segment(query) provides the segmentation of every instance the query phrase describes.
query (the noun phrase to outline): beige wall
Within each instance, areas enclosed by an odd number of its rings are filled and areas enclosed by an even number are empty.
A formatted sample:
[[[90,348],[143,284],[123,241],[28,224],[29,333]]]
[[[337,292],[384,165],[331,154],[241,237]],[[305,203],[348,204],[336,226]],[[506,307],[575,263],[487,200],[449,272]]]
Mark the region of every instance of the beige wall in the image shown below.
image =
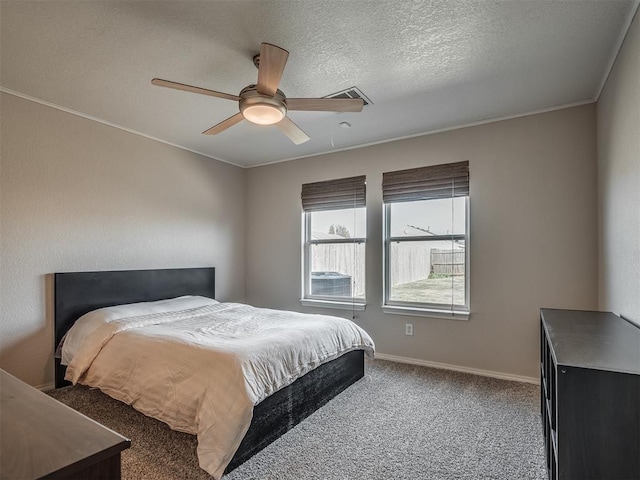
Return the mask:
[[[594,104],[562,110],[290,162],[249,169],[247,187],[247,301],[259,306],[319,312],[350,316],[350,311],[307,309],[300,306],[301,236],[300,191],[302,183],[367,174],[368,235],[367,256],[367,306],[365,312],[356,312],[356,321],[372,334],[380,353],[534,378],[538,377],[539,307],[595,309],[597,300],[597,249],[595,108]],[[462,160],[470,161],[471,195],[471,242],[470,259],[471,317],[469,322],[383,314],[380,307],[382,299],[382,210],[380,186],[383,172]],[[414,323],[414,337],[404,336],[404,324]]]
[[[598,102],[597,110],[598,118],[597,136],[598,144],[598,212],[599,258],[598,278],[599,290],[599,308],[619,314],[640,325],[640,15],[636,14],[613,69]]]
[[[540,306],[567,308],[596,308],[597,270],[595,106],[589,105],[286,163],[244,170],[25,100],[2,93],[0,191],[0,348],[0,366],[36,386],[52,382],[52,329],[47,274],[58,271],[177,267],[216,265],[218,298],[250,302],[262,306],[351,316],[347,311],[303,308],[300,304],[300,187],[302,183],[366,173],[368,185],[367,309],[355,319],[373,335],[380,353],[536,378],[538,357],[538,310]],[[380,186],[383,171],[469,159],[471,171],[471,319],[467,322],[382,314],[381,228],[382,212]],[[414,323],[414,337],[404,336],[404,323]]]
[[[48,311],[50,291],[45,276],[53,272],[68,271],[216,266],[217,297],[224,300],[244,300],[244,233],[245,171],[192,153],[6,94],[1,94],[0,240],[0,366],[33,385],[52,383],[53,327]]]

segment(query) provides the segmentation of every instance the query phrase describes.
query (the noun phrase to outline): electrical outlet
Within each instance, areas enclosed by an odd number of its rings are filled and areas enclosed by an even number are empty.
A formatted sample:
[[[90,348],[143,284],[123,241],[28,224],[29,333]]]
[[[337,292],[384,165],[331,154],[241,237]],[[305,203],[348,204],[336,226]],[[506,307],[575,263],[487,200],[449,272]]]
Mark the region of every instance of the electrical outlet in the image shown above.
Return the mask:
[[[405,326],[405,335],[409,336],[413,336],[413,324],[409,323],[408,322]]]

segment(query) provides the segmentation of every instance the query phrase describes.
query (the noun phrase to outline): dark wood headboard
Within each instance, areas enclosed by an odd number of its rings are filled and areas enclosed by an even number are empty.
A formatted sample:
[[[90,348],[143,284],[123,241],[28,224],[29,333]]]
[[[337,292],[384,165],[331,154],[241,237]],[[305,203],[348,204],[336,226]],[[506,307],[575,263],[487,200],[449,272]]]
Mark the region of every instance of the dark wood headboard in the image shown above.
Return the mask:
[[[215,298],[215,269],[211,267],[199,268],[111,271],[54,273],[54,330],[54,350],[64,335],[80,316],[93,310],[104,307],[132,303],[154,301],[188,295],[195,295]],[[55,383],[56,389],[69,383],[63,380],[66,367],[60,364],[60,359],[55,359]]]

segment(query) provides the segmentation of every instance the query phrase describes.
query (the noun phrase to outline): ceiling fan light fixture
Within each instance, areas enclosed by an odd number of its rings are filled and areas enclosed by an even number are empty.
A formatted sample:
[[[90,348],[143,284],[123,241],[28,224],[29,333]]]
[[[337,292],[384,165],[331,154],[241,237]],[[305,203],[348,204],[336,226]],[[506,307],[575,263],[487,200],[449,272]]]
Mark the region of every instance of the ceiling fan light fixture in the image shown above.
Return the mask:
[[[260,125],[272,125],[278,123],[286,116],[287,110],[283,95],[279,93],[274,96],[269,96],[263,95],[253,90],[245,90],[241,91],[240,111],[245,119],[253,123]]]
[[[256,104],[252,105],[248,105],[241,109],[243,115],[245,119],[253,123],[261,125],[272,125],[278,123],[284,118],[285,114],[282,110],[275,106],[268,104]]]

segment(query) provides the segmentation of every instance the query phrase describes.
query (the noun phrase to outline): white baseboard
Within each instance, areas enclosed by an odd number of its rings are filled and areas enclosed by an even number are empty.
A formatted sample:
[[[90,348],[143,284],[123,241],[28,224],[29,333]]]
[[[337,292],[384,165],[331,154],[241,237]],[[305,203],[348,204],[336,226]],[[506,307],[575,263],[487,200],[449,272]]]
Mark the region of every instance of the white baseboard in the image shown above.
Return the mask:
[[[522,376],[499,372],[478,369],[442,363],[385,354],[375,352],[375,358],[378,359],[401,363],[417,365],[434,368],[455,371],[489,377],[507,380],[539,385],[541,381],[537,378]],[[38,390],[45,392],[55,389],[55,384],[51,382],[42,385],[36,386]]]
[[[55,384],[54,382],[50,382],[50,383],[43,384],[38,386],[35,386],[35,388],[43,392],[46,392],[55,389]]]
[[[375,352],[375,359],[387,360],[394,362],[410,364],[440,369],[449,370],[466,373],[495,378],[539,385],[540,383],[538,378],[516,375],[505,373],[478,369],[423,360],[380,353]]]

